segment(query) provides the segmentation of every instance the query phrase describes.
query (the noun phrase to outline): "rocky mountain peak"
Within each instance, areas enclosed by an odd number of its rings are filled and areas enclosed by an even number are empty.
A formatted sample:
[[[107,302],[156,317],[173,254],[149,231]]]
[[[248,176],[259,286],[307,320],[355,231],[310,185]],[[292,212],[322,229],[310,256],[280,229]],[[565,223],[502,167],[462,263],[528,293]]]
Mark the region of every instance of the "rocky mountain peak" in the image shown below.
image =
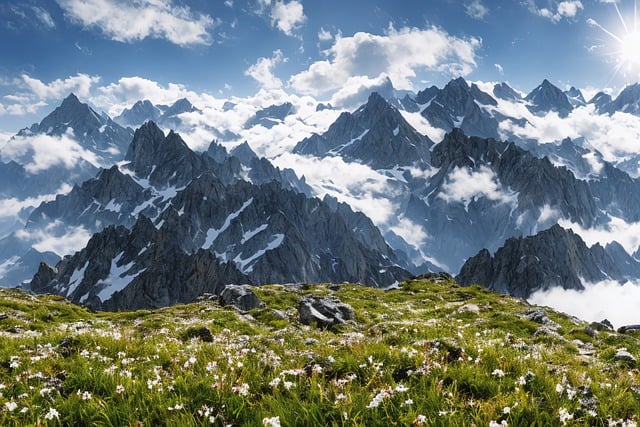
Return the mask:
[[[598,244],[589,248],[576,233],[556,225],[533,236],[508,239],[502,247],[492,257],[486,249],[481,251],[465,263],[456,279],[462,285],[479,284],[498,292],[526,298],[538,290],[559,287],[566,289],[583,289],[582,281],[593,283],[607,279],[626,280],[624,269]],[[615,245],[612,250],[618,249]]]
[[[561,117],[565,117],[573,110],[573,106],[571,104],[565,93],[546,79],[544,79],[542,83],[532,91],[525,97],[525,101],[529,101],[530,105],[528,106],[529,110],[535,114],[542,113],[547,113],[553,111],[558,113]]]
[[[163,116],[171,116],[187,112],[193,112],[199,110],[186,98],[181,98],[174,102],[163,114]]]
[[[246,165],[250,165],[253,159],[258,158],[258,155],[254,152],[246,140],[244,142],[237,146],[231,150],[230,155],[238,158],[242,164]]]
[[[607,111],[611,114],[617,111],[623,112],[636,115],[640,115],[640,83],[634,83],[636,84],[627,85],[620,93],[607,107]]]
[[[125,156],[125,160],[131,162],[134,170],[140,176],[147,176],[153,165],[151,157],[153,153],[159,150],[165,138],[163,131],[152,121],[148,121],[135,131],[133,139]]]
[[[157,121],[161,115],[161,110],[148,100],[146,99],[141,101],[137,101],[130,109],[124,109],[122,113],[113,120],[123,125],[132,126],[136,126],[150,120],[153,121]]]
[[[521,95],[506,83],[503,82],[495,85],[494,84],[493,93],[496,97],[506,100],[518,100],[522,99]]]
[[[338,118],[323,135],[314,135],[302,141],[295,146],[294,152],[301,154],[309,154],[317,156],[338,155],[367,164],[377,169],[391,169],[398,165],[411,165],[417,162],[428,162],[429,156],[429,149],[432,143],[429,139],[419,133],[407,123],[402,114],[377,92],[372,92],[366,103],[353,113],[342,113]]]
[[[586,101],[581,91],[573,86],[568,90],[564,92],[567,96],[570,103],[575,107],[582,106],[586,105]]]

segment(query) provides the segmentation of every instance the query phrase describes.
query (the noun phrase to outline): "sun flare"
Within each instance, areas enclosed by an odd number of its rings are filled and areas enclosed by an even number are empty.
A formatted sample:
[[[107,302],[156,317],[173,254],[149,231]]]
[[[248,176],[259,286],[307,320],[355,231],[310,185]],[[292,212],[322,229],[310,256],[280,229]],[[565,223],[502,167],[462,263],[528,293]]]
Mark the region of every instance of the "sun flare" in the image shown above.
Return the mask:
[[[634,67],[640,66],[640,31],[634,31],[629,33],[622,38],[620,42],[620,60],[625,64]]]

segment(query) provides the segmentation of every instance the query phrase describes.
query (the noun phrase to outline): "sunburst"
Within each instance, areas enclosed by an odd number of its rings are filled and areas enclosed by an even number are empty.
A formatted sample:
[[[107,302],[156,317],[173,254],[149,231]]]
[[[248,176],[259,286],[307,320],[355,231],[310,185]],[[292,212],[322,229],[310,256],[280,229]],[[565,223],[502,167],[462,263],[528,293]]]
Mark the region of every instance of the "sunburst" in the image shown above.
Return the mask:
[[[618,1],[612,1],[610,2],[614,7],[620,22],[619,28],[612,30],[606,28],[593,19],[588,19],[588,23],[600,29],[612,39],[613,45],[608,48],[608,54],[614,57],[616,61],[616,72],[622,72],[626,74],[631,74],[635,77],[640,76],[640,29],[638,28],[637,9],[637,0],[633,0],[633,15],[625,18],[618,5]]]

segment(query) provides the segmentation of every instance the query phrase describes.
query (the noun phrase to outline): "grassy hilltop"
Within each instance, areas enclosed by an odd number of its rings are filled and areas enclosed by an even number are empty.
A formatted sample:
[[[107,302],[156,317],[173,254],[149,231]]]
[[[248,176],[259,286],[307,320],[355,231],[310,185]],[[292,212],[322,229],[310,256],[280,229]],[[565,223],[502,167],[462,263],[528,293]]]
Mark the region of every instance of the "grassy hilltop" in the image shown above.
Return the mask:
[[[253,289],[265,306],[244,313],[211,299],[161,310],[95,314],[55,296],[35,296],[16,290],[0,289],[0,425],[182,426],[197,425],[367,426],[416,425],[435,426],[552,425],[634,425],[640,410],[640,374],[633,359],[640,351],[638,336],[600,329],[560,313],[528,305],[522,300],[491,293],[477,287],[460,288],[450,281],[421,279],[403,283],[400,289],[386,291],[355,285],[266,286]],[[331,295],[354,308],[355,319],[329,330],[299,324],[297,306],[301,297],[308,295]]]

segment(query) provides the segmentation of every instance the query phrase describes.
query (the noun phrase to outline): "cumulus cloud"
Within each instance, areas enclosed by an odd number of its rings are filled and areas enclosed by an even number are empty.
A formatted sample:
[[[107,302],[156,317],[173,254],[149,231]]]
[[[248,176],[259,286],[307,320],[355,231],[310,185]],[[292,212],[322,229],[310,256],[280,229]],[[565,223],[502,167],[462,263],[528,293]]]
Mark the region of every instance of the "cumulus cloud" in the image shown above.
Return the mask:
[[[85,247],[91,237],[91,233],[81,226],[75,227],[65,227],[58,219],[45,228],[34,230],[28,230],[24,229],[16,232],[16,237],[31,243],[34,248],[41,252],[51,251],[60,256],[71,254]]]
[[[475,0],[465,5],[465,11],[467,15],[475,19],[480,20],[484,19],[489,13],[489,9],[483,4],[481,0]]]
[[[36,135],[24,136],[17,136],[3,146],[1,153],[3,161],[13,160],[23,165],[26,171],[32,174],[37,174],[47,170],[55,166],[60,166],[68,169],[72,169],[78,166],[81,161],[87,161],[98,167],[100,166],[99,161],[94,153],[86,150],[75,140],[72,134],[66,134],[59,137],[42,134]]]
[[[585,8],[580,0],[570,0],[557,2],[552,2],[549,7],[538,7],[537,0],[526,0],[524,3],[532,13],[550,20],[553,22],[558,22],[563,19],[573,19]]]
[[[295,31],[299,29],[305,22],[307,18],[304,13],[303,6],[301,2],[297,0],[293,0],[287,3],[285,1],[277,0],[270,11],[271,27],[277,28],[285,34],[289,36],[293,36]]]
[[[175,5],[173,1],[143,0],[132,2],[121,0],[56,0],[67,16],[74,22],[87,27],[96,27],[108,37],[116,41],[129,43],[149,38],[164,39],[179,46],[196,45],[209,45],[213,41],[209,31],[218,23],[210,15],[193,12],[188,6]]]
[[[510,134],[520,138],[528,138],[537,140],[542,143],[560,141],[568,137],[575,139],[580,137],[584,138],[586,146],[598,150],[606,161],[615,162],[628,156],[637,155],[637,142],[640,138],[640,118],[627,113],[617,112],[610,116],[597,114],[594,105],[589,105],[574,109],[566,118],[561,118],[556,112],[551,112],[543,116],[536,116],[527,111],[523,104],[510,103],[499,99],[499,106],[502,112],[509,116],[527,118],[524,127],[510,121],[504,121],[500,123],[500,128],[503,132],[503,137],[508,138]]]
[[[384,73],[390,77],[396,87],[400,89],[414,89],[411,79],[416,77],[416,70],[430,70],[455,75],[467,75],[476,67],[475,54],[481,43],[480,39],[455,37],[436,27],[426,29],[404,28],[397,30],[391,27],[386,35],[376,35],[364,32],[359,32],[350,37],[336,36],[334,43],[326,52],[328,59],[315,62],[306,70],[291,77],[289,83],[296,90],[302,93],[317,95],[341,88],[350,77],[365,76],[369,78],[376,78]]]
[[[286,61],[281,50],[279,49],[274,51],[272,57],[270,58],[263,57],[259,58],[257,62],[249,67],[245,72],[245,74],[251,77],[259,83],[262,88],[267,89],[277,89],[282,87],[282,81],[273,74],[273,69],[279,64]]]
[[[640,222],[629,223],[620,218],[615,217],[611,217],[610,222],[603,226],[594,228],[585,229],[580,225],[565,219],[561,219],[558,223],[564,228],[570,229],[580,236],[590,246],[599,243],[604,246],[613,241],[620,243],[629,254],[633,254],[640,246]]]
[[[621,326],[640,323],[640,319],[637,308],[640,303],[640,283],[628,282],[622,285],[614,281],[605,281],[596,284],[584,283],[585,289],[581,291],[554,288],[550,290],[536,292],[527,300],[531,303],[551,307],[562,312],[575,316],[586,321],[601,321],[607,318],[616,328]]]
[[[277,166],[291,168],[300,176],[305,176],[317,195],[321,197],[327,194],[351,205],[353,209],[364,213],[368,216],[378,225],[389,224],[396,214],[397,208],[389,199],[396,192],[391,185],[387,176],[364,165],[353,163],[347,163],[340,157],[333,157],[319,158],[302,156],[289,153],[285,153],[273,160]]]
[[[318,39],[321,41],[329,41],[333,40],[333,36],[330,31],[326,30],[322,27],[318,33]]]
[[[501,203],[512,203],[515,199],[515,195],[503,189],[494,172],[486,166],[482,166],[474,171],[469,168],[459,167],[454,168],[449,174],[446,181],[442,187],[442,191],[438,196],[448,203],[455,202],[462,202],[466,204],[475,199],[483,197]]]
[[[10,198],[0,199],[0,221],[10,218],[14,218],[15,219],[22,210],[37,206],[44,202],[54,200],[57,194],[66,194],[71,190],[71,186],[67,184],[63,184],[54,194],[44,195],[24,199]]]
[[[26,74],[21,75],[22,82],[32,93],[42,100],[52,100],[64,98],[71,92],[82,98],[86,98],[90,96],[92,87],[100,81],[100,76],[91,76],[83,73],[79,73],[74,76],[71,76],[64,79],[57,79],[48,83],[43,82]]]

